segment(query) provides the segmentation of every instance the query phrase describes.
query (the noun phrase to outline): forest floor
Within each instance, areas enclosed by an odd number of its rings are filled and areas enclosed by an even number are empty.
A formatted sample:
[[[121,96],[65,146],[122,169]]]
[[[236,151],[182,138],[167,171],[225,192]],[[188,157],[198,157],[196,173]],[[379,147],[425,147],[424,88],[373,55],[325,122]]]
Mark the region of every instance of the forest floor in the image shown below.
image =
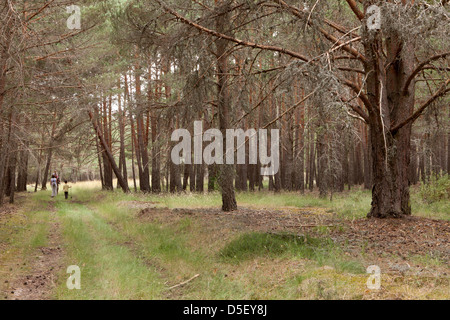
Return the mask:
[[[357,190],[334,196],[334,200],[320,199],[314,194],[251,192],[237,194],[239,210],[229,213],[220,212],[220,194],[145,195],[102,192],[95,183],[77,183],[71,190],[71,199],[65,200],[63,194],[52,200],[49,191],[19,194],[15,205],[6,205],[0,209],[0,299],[449,299],[450,219],[449,201],[430,205],[422,203],[414,194],[412,198],[413,216],[407,219],[364,219],[370,205],[370,193]],[[69,290],[66,284],[68,277],[67,266],[78,265],[81,271],[81,290]],[[377,265],[381,271],[381,288],[377,290],[367,288],[369,275],[366,271],[369,265]]]

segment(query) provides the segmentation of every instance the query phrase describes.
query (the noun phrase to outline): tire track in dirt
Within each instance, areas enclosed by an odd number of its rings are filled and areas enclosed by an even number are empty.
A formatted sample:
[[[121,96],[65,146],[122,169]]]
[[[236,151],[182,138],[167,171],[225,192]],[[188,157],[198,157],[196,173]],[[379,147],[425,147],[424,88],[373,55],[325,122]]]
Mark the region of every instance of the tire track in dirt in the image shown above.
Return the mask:
[[[58,280],[58,274],[63,267],[61,262],[64,255],[64,251],[61,245],[61,236],[60,225],[57,221],[56,210],[53,204],[49,203],[51,219],[49,230],[47,237],[48,246],[37,248],[25,258],[25,262],[21,261],[22,264],[28,265],[30,271],[26,272],[11,280],[7,280],[9,285],[6,292],[3,295],[6,300],[47,300],[52,298],[52,291],[56,288]]]
[[[167,271],[160,262],[145,257],[144,250],[135,239],[127,235],[120,226],[98,212],[97,207],[90,205],[90,201],[78,201],[77,203],[80,207],[90,212],[90,216],[85,216],[86,219],[83,221],[86,227],[86,231],[95,238],[94,242],[98,243],[103,242],[102,246],[111,247],[119,246],[124,248],[133,260],[135,260],[152,273],[156,275],[160,282],[167,286],[167,282],[164,283],[166,277]],[[110,227],[112,232],[110,235],[98,229],[102,225]],[[163,291],[160,298],[166,298]],[[121,239],[120,240],[112,239],[116,237]],[[96,248],[91,248],[92,250],[96,250]],[[147,281],[142,279],[144,282]]]
[[[163,264],[154,259],[151,259],[145,256],[143,247],[131,237],[127,236],[123,230],[120,225],[101,216],[97,215],[98,218],[102,219],[106,223],[114,230],[126,238],[127,240],[115,243],[117,245],[122,246],[126,248],[144,265],[150,270],[157,273],[164,284],[168,288],[170,287],[169,282],[171,278],[169,272],[163,265]],[[164,299],[176,299],[182,296],[181,287],[179,287],[172,289],[162,293]],[[95,209],[89,207],[90,211],[96,212]]]
[[[83,204],[98,217],[97,218],[101,219],[115,231],[125,238],[124,241],[117,242],[114,244],[124,247],[144,265],[153,272],[157,273],[162,282],[167,290],[161,291],[162,299],[181,299],[183,296],[184,286],[174,280],[175,275],[171,275],[170,271],[158,260],[149,258],[145,253],[145,248],[135,239],[125,233],[121,225],[99,214],[97,210],[86,203]],[[159,210],[163,213],[165,208],[154,209]],[[149,203],[154,204],[153,202],[144,202],[147,207]]]

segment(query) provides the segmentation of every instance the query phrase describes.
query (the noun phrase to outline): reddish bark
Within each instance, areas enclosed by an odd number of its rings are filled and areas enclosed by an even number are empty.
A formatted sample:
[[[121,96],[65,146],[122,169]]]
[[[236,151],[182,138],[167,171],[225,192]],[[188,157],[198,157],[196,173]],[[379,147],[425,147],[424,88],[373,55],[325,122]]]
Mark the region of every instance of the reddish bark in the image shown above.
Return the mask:
[[[124,192],[129,192],[129,189],[123,178],[117,165],[111,152],[109,146],[107,142],[104,138],[95,118],[94,118],[93,114],[91,110],[88,110],[88,114],[95,131],[102,147],[103,147],[108,158],[110,164],[116,176],[121,187]]]

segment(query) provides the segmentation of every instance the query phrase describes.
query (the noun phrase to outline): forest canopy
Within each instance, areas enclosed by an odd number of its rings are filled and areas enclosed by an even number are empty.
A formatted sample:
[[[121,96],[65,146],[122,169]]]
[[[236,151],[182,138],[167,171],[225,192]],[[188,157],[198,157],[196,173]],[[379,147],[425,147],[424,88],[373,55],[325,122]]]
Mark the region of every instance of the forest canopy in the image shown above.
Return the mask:
[[[449,18],[447,1],[306,1],[276,0],[259,1],[221,0],[105,0],[101,1],[25,0],[7,0],[1,3],[0,116],[0,205],[7,196],[12,203],[16,192],[26,191],[27,187],[45,190],[53,171],[72,181],[100,179],[105,191],[119,187],[125,192],[132,190],[147,193],[201,192],[219,190],[222,195],[222,210],[231,212],[237,208],[235,192],[248,190],[295,191],[300,194],[317,189],[320,197],[327,197],[358,185],[373,191],[369,217],[401,217],[411,215],[410,186],[450,172],[449,97]],[[226,129],[279,130],[279,170],[273,174],[260,174],[268,164],[260,161],[233,164],[201,163],[185,159],[176,165],[171,159],[171,151],[177,143],[170,138],[177,128],[193,134],[195,121],[202,123],[204,130],[220,130],[221,138],[216,137],[225,158],[229,152],[226,141]],[[251,142],[247,136],[242,149],[247,160]]]

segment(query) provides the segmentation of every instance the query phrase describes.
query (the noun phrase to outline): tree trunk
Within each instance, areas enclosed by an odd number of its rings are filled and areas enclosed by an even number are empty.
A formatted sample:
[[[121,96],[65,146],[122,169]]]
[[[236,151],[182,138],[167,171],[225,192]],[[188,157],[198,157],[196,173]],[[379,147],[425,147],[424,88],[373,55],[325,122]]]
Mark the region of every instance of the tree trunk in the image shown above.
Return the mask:
[[[9,170],[8,168],[9,174],[9,193],[8,191],[9,197],[9,203],[12,204],[14,203],[16,184],[16,171],[17,155],[18,153],[16,149],[17,149],[17,138],[13,136],[11,139],[11,153],[9,163]],[[13,124],[15,120],[15,116],[13,116]]]
[[[401,122],[412,114],[414,109],[414,98],[415,87],[414,79],[405,93],[403,89],[407,79],[414,69],[414,39],[403,40],[393,32],[387,36],[386,42],[387,60],[389,64],[388,69],[384,70],[386,61],[382,61],[381,48],[381,41],[377,35],[374,40],[365,42],[366,57],[370,57],[365,66],[367,77],[367,95],[370,103],[369,114],[370,137],[372,149],[373,181],[371,209],[367,216],[380,218],[389,217],[401,217],[411,214],[409,186],[408,171],[410,160],[410,153],[411,123],[405,125],[394,132],[391,131],[392,126]],[[367,37],[366,33],[363,37]]]
[[[101,182],[102,190],[106,189],[105,188],[105,185],[103,175],[103,169],[101,155],[102,152],[99,143],[98,137],[96,134],[96,141],[97,157],[99,168],[99,173]],[[81,177],[80,178],[81,180]]]
[[[135,163],[134,161],[136,154],[137,147],[136,144],[135,132],[133,118],[131,109],[129,107],[129,111],[130,131],[131,139],[130,137],[131,143],[132,161],[131,163],[132,167],[132,171],[133,181],[134,191],[137,192],[136,174],[135,169]],[[127,72],[124,75],[124,100],[127,105],[130,106],[130,101],[131,103],[129,88]]]
[[[218,92],[218,100],[219,128],[223,134],[224,162],[220,167],[220,177],[219,182],[222,194],[222,210],[227,212],[237,210],[237,206],[233,184],[234,170],[232,165],[227,165],[225,162],[226,146],[226,131],[229,127],[229,116],[231,105],[229,93],[228,58],[229,58],[228,43],[226,39],[217,39],[215,43],[216,45],[217,68],[218,84],[217,88]],[[218,5],[225,4],[222,6],[217,7],[216,27],[218,32],[225,32],[229,27],[229,10],[230,4],[223,0],[218,1]]]
[[[312,132],[311,127],[309,135],[310,136],[309,149],[309,189],[311,192],[314,190],[314,186],[315,166],[315,150],[314,135]]]
[[[319,196],[324,199],[327,195],[329,184],[330,179],[329,178],[331,174],[328,169],[328,163],[329,165],[327,150],[328,147],[326,138],[324,134],[325,129],[322,127],[318,127],[317,146],[317,156],[318,170],[317,168],[318,175],[318,179],[317,183],[319,188]]]
[[[53,142],[51,142],[51,143],[49,146],[46,164],[43,175],[41,189],[43,190],[47,190],[46,185],[49,175],[50,168],[53,151],[52,146]]]
[[[133,131],[135,130],[131,129],[132,131],[131,135],[131,139],[132,147],[131,145],[132,157],[132,163],[131,161],[132,169],[132,173],[133,181],[134,191],[137,192],[137,185],[136,180],[135,165],[134,161],[135,155],[135,145],[134,140],[135,142],[134,135]]]
[[[157,139],[158,131],[156,115],[156,111],[152,109],[151,114],[151,128],[152,150],[151,148],[152,156],[152,163],[151,184],[152,192],[157,193],[161,192],[160,169],[159,140]]]
[[[208,192],[211,192],[215,190],[215,183],[217,179],[217,168],[216,164],[213,164],[208,166]],[[245,181],[245,186],[246,184],[246,179]]]
[[[192,192],[195,192],[196,188],[196,171],[197,165],[193,164],[190,167],[190,175],[189,182],[190,180],[189,188],[190,186],[189,190]]]
[[[187,190],[187,186],[189,182],[189,176],[191,164],[184,164],[183,173],[183,182],[182,187],[183,191],[185,191]]]
[[[168,159],[168,163],[170,170],[170,193],[179,192],[183,189],[182,188],[180,171],[181,165],[174,164],[171,158],[171,154],[170,156],[171,151],[175,144],[175,142],[174,141],[170,141],[169,145],[171,146],[169,149]],[[174,128],[173,125],[175,125],[175,130],[179,128],[178,117],[179,116],[175,116],[175,121],[176,123],[174,124],[172,120],[172,116],[171,118],[170,116],[169,123],[170,132],[172,132]]]
[[[119,167],[121,167],[122,171],[123,178],[128,188],[128,178],[126,161],[125,150],[125,119],[124,121],[125,115],[123,110],[122,112],[121,101],[121,97],[119,93],[118,100],[118,113],[119,117],[120,139],[120,156],[119,154],[120,163]],[[120,80],[119,82],[119,89],[120,87]]]
[[[98,126],[97,122],[92,113],[89,109],[88,114],[90,119],[97,134],[99,140],[108,157],[108,159],[113,170],[116,176],[123,191],[127,193],[129,190],[127,185],[123,179],[123,178],[116,164],[113,156],[110,150],[108,145],[105,140]]]
[[[113,190],[113,171],[105,148],[103,146],[102,150],[103,170],[104,188],[107,190]],[[102,136],[104,139],[106,144],[110,150],[111,145],[109,129],[108,122],[108,106],[105,97],[103,100],[103,116],[102,114],[103,122],[102,120],[103,130]]]
[[[48,153],[47,160],[42,179],[42,185],[41,189],[46,191],[46,185],[49,175],[49,173],[53,149],[54,138],[56,130],[56,112],[54,112],[52,128],[51,136],[49,140],[48,149]]]
[[[25,192],[27,191],[28,169],[28,160],[29,154],[27,149],[20,151],[20,158],[18,171],[17,186],[17,192]],[[28,144],[26,141],[25,143],[24,143],[27,148]]]
[[[42,154],[42,151],[44,143],[44,131],[42,131],[41,141],[39,153],[37,161],[38,163],[37,162],[36,178],[34,192],[37,192],[39,181],[41,173]]]
[[[363,135],[364,141],[363,145],[364,151],[363,157],[364,155],[364,188],[367,189],[371,189],[372,184],[371,155],[370,141],[368,138],[368,130],[367,126],[363,126]]]
[[[140,191],[145,193],[150,192],[149,167],[149,159],[145,136],[144,115],[144,108],[141,91],[140,67],[138,63],[135,68],[135,81],[136,91],[135,93],[137,106],[136,119],[137,143],[138,148],[136,151],[136,156],[141,167],[140,172],[140,178],[139,183],[140,187]]]
[[[8,128],[5,132],[5,137],[6,137],[2,143],[1,149],[2,153],[0,153],[0,207],[3,203],[5,194],[5,189],[8,187],[6,182],[10,183],[10,180],[6,181],[7,177],[9,178],[8,172],[9,170],[9,159],[11,155],[12,143],[12,135],[14,115],[14,111],[11,106]],[[0,129],[4,129],[1,126]]]
[[[196,177],[195,188],[196,192],[203,193],[204,191],[204,173],[205,169],[204,164],[196,164],[195,167],[196,167],[195,174],[196,172]]]
[[[293,118],[291,113],[289,113],[282,122],[283,124],[282,128],[284,129],[282,133],[283,139],[282,137],[284,143],[282,148],[284,156],[283,159],[283,169],[282,173],[283,177],[283,186],[284,190],[291,191],[292,189],[292,183],[293,161],[293,140],[292,135],[293,131],[291,126],[292,122],[292,118]],[[282,112],[286,111],[283,107]]]
[[[411,146],[411,159],[409,167],[409,180],[411,185],[415,185],[417,182],[417,148],[416,143],[413,143]]]
[[[297,110],[296,115],[296,136],[295,141],[296,139],[295,148],[295,182],[296,190],[304,193],[305,188],[304,175],[304,115],[304,108]],[[298,98],[302,100],[303,94]]]

